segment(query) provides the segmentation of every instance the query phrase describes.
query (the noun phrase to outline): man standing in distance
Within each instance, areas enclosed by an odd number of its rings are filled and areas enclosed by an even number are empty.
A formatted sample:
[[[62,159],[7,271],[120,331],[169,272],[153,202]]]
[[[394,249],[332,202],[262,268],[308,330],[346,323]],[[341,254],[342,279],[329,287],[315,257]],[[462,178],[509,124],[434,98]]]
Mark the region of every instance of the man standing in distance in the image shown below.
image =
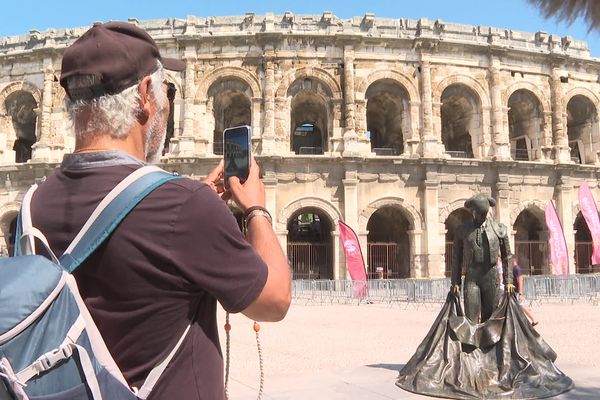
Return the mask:
[[[512,267],[513,281],[515,285],[515,290],[517,293],[518,302],[521,308],[531,322],[534,327],[539,323],[535,318],[530,308],[522,304],[523,283],[524,279],[521,267],[518,264],[516,256],[512,262]]]
[[[271,227],[270,215],[265,209],[265,191],[259,176],[259,166],[253,161],[247,181],[242,185],[236,177],[230,178],[230,190],[225,193],[217,182],[222,176],[223,163],[211,172],[204,183],[184,178],[170,181],[149,194],[125,219],[116,230],[75,272],[80,291],[112,355],[131,386],[140,387],[151,369],[163,359],[191,322],[190,332],[151,394],[151,399],[224,399],[223,362],[219,344],[216,310],[217,300],[228,312],[240,312],[257,321],[279,321],[286,315],[291,300],[290,275],[287,260]],[[56,255],[62,254],[97,205],[109,191],[131,172],[160,157],[165,138],[169,105],[163,68],[181,72],[186,67],[182,61],[162,57],[154,40],[143,30],[134,25],[118,21],[95,25],[64,52],[60,82],[67,94],[67,108],[75,129],[76,148],[36,191],[32,201],[32,223],[45,234]],[[247,236],[242,235],[222,196],[231,197],[246,215]]]

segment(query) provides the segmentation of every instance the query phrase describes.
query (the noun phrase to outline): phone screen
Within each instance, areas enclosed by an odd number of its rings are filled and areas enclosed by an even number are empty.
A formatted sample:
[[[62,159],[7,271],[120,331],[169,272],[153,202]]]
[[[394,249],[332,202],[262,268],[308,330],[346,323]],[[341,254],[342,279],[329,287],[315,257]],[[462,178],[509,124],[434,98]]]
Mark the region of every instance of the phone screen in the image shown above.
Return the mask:
[[[251,126],[241,126],[227,129],[223,132],[224,148],[224,183],[226,188],[228,188],[228,178],[232,176],[237,176],[242,183],[248,178],[250,163],[250,150]]]

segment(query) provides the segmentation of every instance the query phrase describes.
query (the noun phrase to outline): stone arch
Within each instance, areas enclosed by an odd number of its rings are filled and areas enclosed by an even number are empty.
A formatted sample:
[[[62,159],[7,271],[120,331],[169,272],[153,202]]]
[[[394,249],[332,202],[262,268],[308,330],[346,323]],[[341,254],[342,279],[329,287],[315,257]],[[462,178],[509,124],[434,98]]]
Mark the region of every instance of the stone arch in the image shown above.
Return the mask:
[[[463,84],[473,91],[478,97],[480,107],[484,111],[490,108],[490,102],[487,88],[482,85],[478,80],[466,75],[453,75],[444,79],[436,85],[432,93],[432,98],[434,103],[441,103],[441,97],[445,89],[450,86],[456,84]]]
[[[32,95],[39,107],[41,99],[41,90],[37,87],[31,83],[26,81],[18,81],[16,82],[12,82],[5,86],[0,92],[0,115],[6,115],[7,111],[5,106],[5,102],[8,96],[15,92],[19,91],[23,91],[28,92]]]
[[[540,103],[542,107],[542,112],[551,112],[551,103],[542,91],[534,84],[530,82],[524,81],[520,81],[522,82],[517,82],[508,87],[502,94],[502,102],[503,106],[508,106],[508,102],[512,94],[518,90],[524,89],[529,91],[537,98]]]
[[[303,197],[292,201],[282,208],[278,214],[277,221],[282,226],[287,226],[288,221],[294,213],[304,208],[313,208],[321,210],[328,217],[332,227],[332,232],[337,232],[337,221],[341,219],[343,220],[340,212],[332,203],[317,197]]]
[[[440,209],[439,215],[440,217],[438,222],[443,225],[448,218],[452,212],[464,207],[464,204],[471,196],[468,197],[456,199],[449,203],[444,207]],[[495,218],[496,212],[496,207],[490,207],[488,214],[489,218]],[[482,193],[488,195],[488,193]]]
[[[252,97],[255,98],[261,97],[261,90],[259,82],[255,75],[243,68],[231,66],[219,68],[208,73],[198,87],[196,92],[195,101],[198,102],[208,97],[208,90],[218,80],[230,78],[236,78],[247,84],[250,88],[252,93]]]
[[[410,224],[410,228],[413,230],[421,230],[424,226],[424,220],[422,215],[415,206],[409,203],[405,202],[405,200],[399,197],[389,197],[381,198],[372,202],[359,214],[358,221],[359,229],[362,231],[366,231],[368,222],[371,217],[376,211],[385,206],[392,206],[401,209],[407,218]]]
[[[166,79],[168,83],[172,83],[175,86],[176,90],[175,99],[183,99],[183,89],[182,84],[180,79],[178,79],[177,74],[165,70],[165,79]]]
[[[365,79],[361,80],[357,87],[356,94],[365,98],[367,90],[372,84],[379,80],[388,79],[396,82],[406,90],[409,96],[409,101],[414,102],[420,99],[417,83],[411,78],[398,71],[390,70],[379,70],[372,73]]]
[[[6,249],[10,251],[9,243],[9,239],[11,224],[12,221],[17,217],[20,210],[21,204],[17,202],[13,201],[0,205],[0,234],[3,238],[3,241],[0,241],[0,247],[6,247]]]
[[[588,88],[582,87],[575,87],[566,93],[563,98],[563,105],[564,109],[563,112],[566,113],[567,111],[567,106],[570,100],[575,96],[580,95],[589,99],[593,103],[596,108],[596,112],[600,112],[600,97],[594,92]],[[598,118],[598,116],[595,117]]]
[[[511,227],[514,225],[519,215],[524,211],[528,209],[534,209],[537,215],[538,212],[544,215],[545,205],[541,200],[527,200],[522,202],[521,202],[511,210],[510,219]]]
[[[289,87],[296,81],[301,78],[316,79],[322,82],[330,91],[333,99],[342,99],[342,91],[338,82],[330,73],[323,69],[315,67],[304,67],[290,72],[283,77],[276,91],[276,97],[282,98],[286,97]]]

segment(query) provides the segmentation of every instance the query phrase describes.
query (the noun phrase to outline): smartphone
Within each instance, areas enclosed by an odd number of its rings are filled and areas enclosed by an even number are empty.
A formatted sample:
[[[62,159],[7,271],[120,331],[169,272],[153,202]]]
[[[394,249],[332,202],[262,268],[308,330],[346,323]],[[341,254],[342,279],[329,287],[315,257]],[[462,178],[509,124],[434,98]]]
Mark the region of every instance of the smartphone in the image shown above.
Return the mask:
[[[251,154],[251,134],[252,130],[250,126],[244,125],[225,129],[223,133],[224,154],[224,185],[227,190],[229,188],[228,181],[228,177],[237,176],[242,183],[248,178],[250,166]]]

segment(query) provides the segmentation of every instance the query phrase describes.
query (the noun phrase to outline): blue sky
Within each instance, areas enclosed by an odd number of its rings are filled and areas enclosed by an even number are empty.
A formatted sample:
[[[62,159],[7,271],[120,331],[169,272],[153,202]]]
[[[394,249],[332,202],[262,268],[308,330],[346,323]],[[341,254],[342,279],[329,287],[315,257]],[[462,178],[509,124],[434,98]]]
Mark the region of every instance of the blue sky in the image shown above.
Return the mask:
[[[89,26],[93,21],[125,20],[131,16],[140,19],[173,18],[184,18],[188,15],[207,16],[242,15],[246,12],[252,11],[258,14],[269,12],[281,13],[285,11],[291,11],[297,14],[319,14],[325,11],[331,11],[340,18],[364,15],[365,12],[373,12],[377,16],[395,18],[417,18],[441,19],[445,21],[475,25],[486,25],[517,30],[535,32],[540,30],[561,36],[570,35],[579,40],[586,40],[593,56],[600,57],[600,34],[596,32],[588,34],[587,27],[579,20],[570,25],[558,23],[554,20],[545,20],[536,9],[523,0],[375,0],[368,1],[338,0],[319,0],[286,1],[266,0],[257,1],[227,0],[98,0],[94,1],[74,0],[36,0],[23,2],[12,0],[2,5],[1,11],[0,36],[23,34],[32,29],[44,30],[50,28]]]

